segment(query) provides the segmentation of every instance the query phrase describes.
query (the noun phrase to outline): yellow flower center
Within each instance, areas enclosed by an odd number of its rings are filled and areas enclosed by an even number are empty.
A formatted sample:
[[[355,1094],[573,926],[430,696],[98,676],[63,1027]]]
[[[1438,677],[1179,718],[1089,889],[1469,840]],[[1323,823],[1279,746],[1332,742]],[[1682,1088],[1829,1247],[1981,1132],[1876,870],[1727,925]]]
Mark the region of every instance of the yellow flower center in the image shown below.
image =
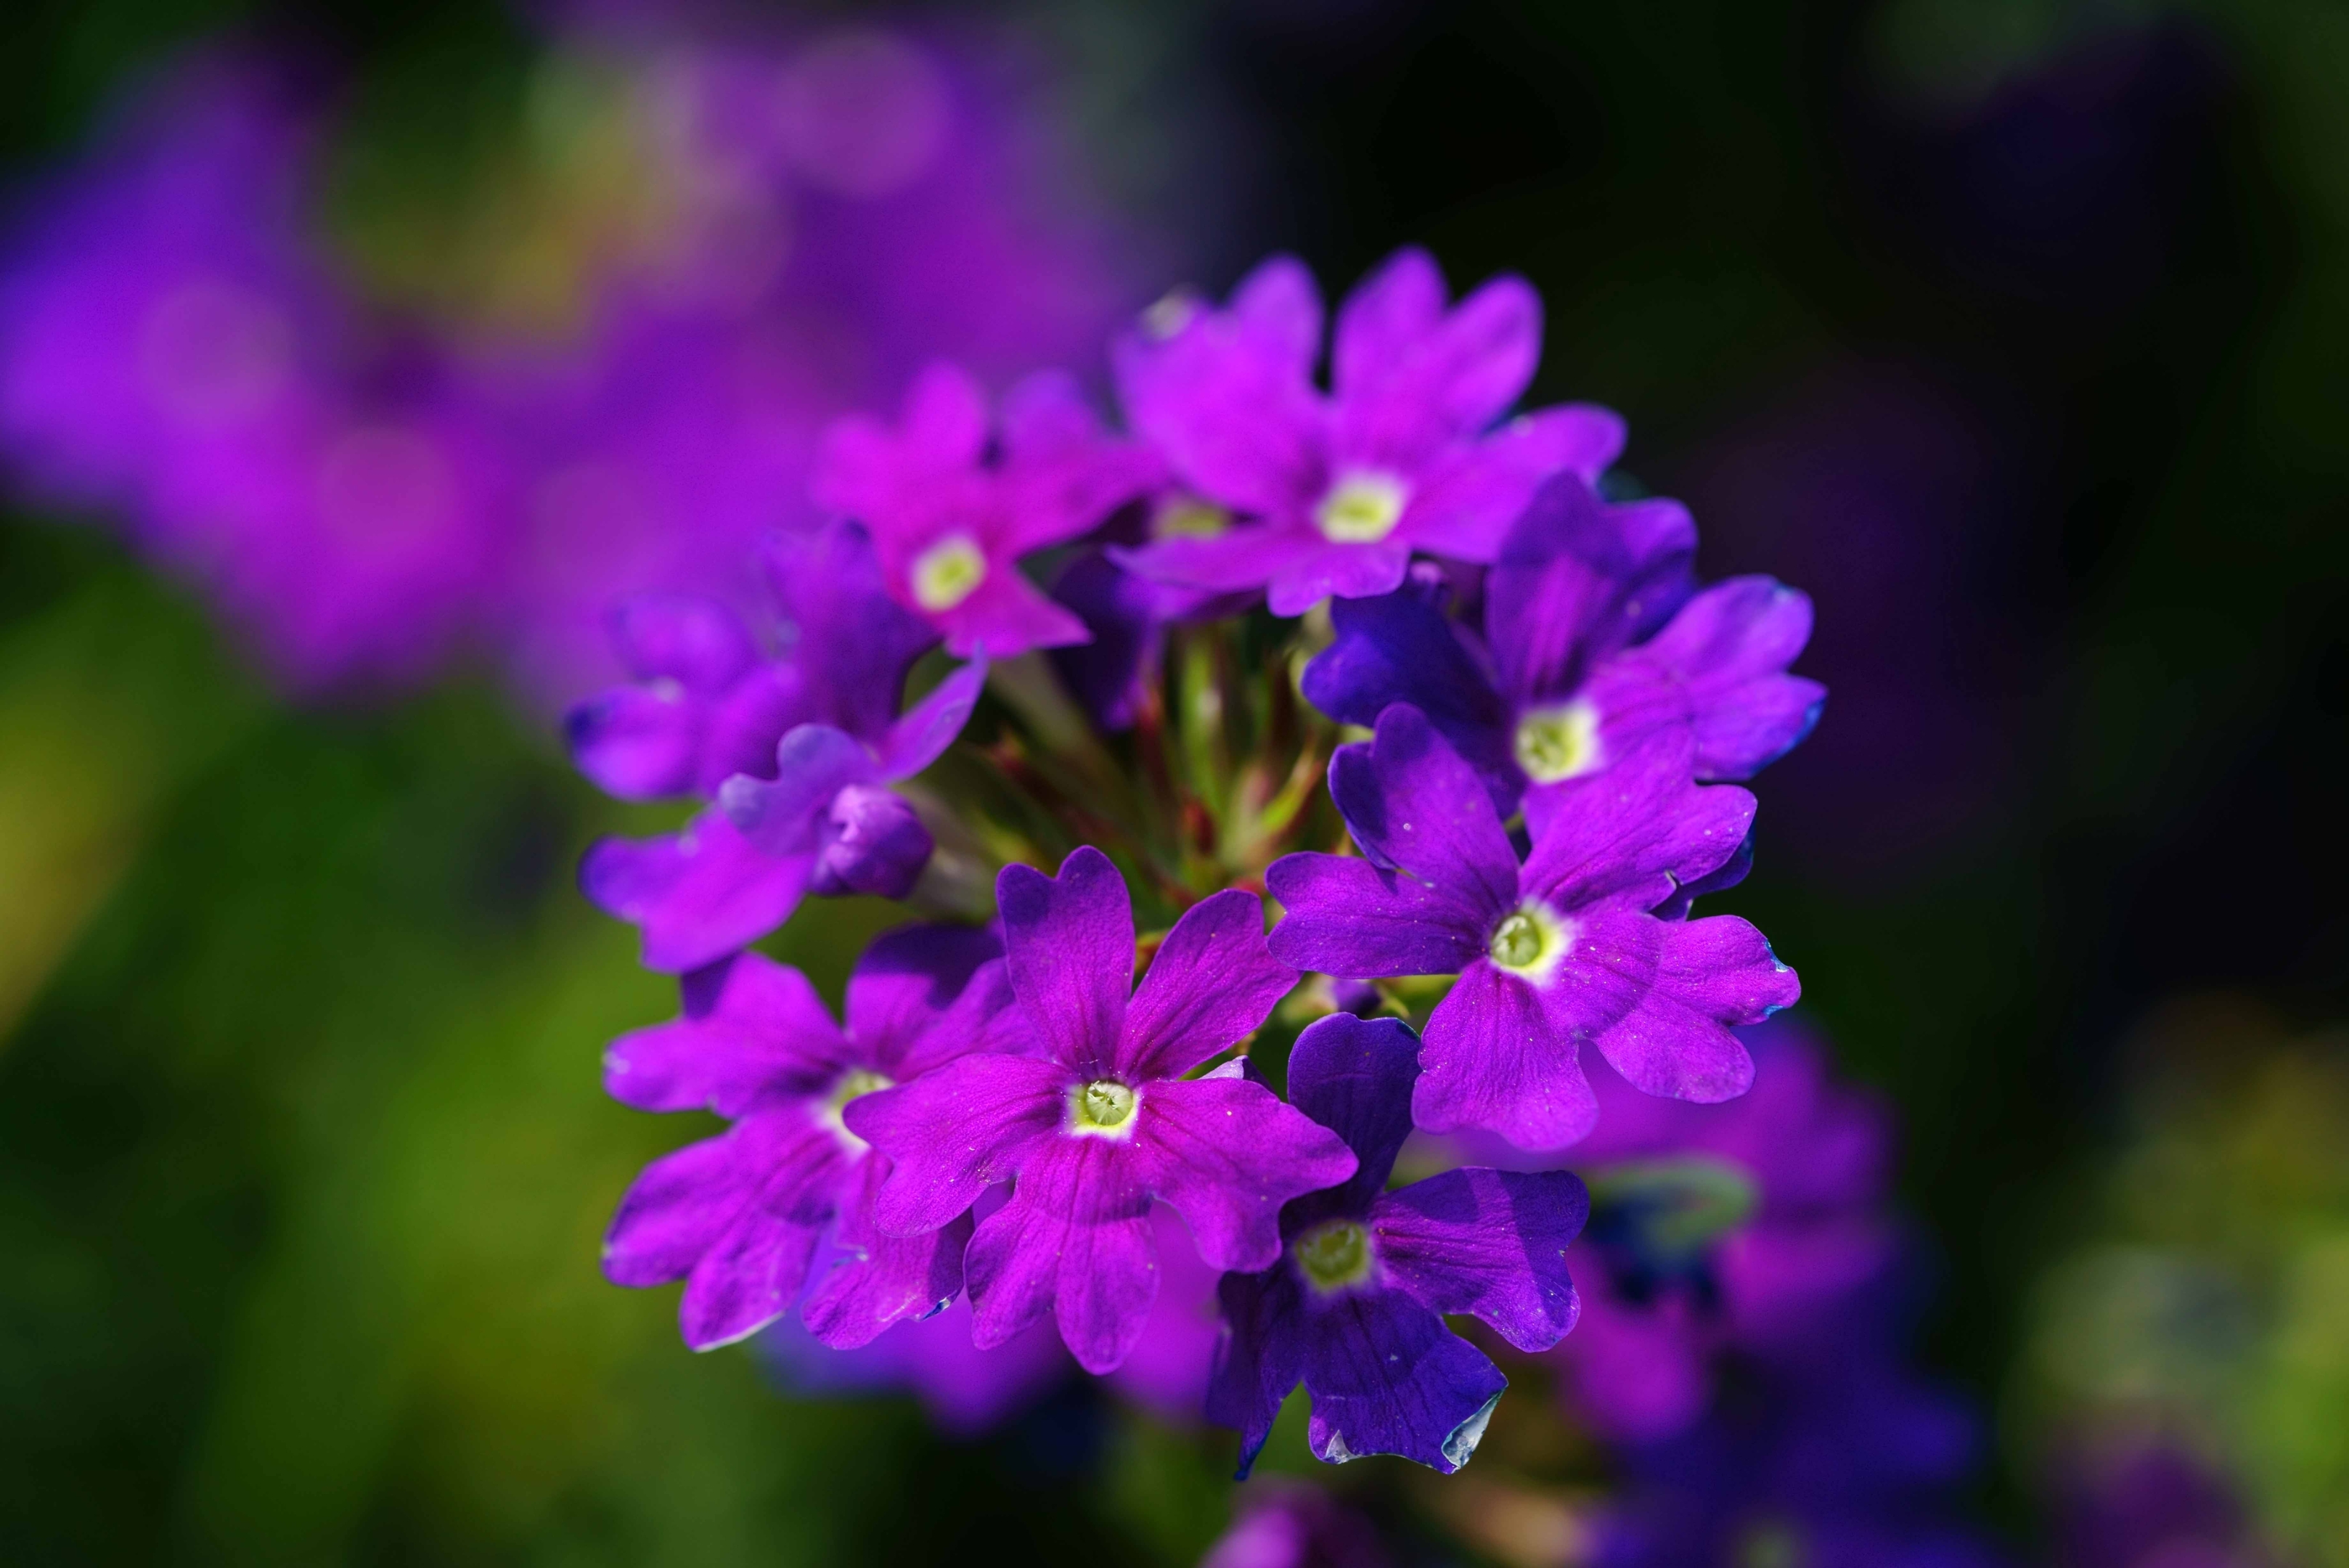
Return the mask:
[[[1567,703],[1530,709],[1520,717],[1514,736],[1514,754],[1521,768],[1536,784],[1554,784],[1588,773],[1599,764],[1599,712],[1590,702],[1579,699]]]
[[[1231,525],[1231,514],[1224,508],[1201,498],[1185,494],[1171,498],[1160,505],[1152,520],[1151,531],[1154,538],[1215,538],[1225,533]]]
[[[1538,983],[1546,983],[1571,945],[1572,928],[1553,910],[1537,901],[1528,901],[1501,919],[1488,940],[1488,955],[1500,968]]]
[[[1407,487],[1397,477],[1375,472],[1358,472],[1342,475],[1319,503],[1313,519],[1325,538],[1337,543],[1376,543],[1385,538],[1400,522],[1409,498]]]
[[[1082,1135],[1123,1138],[1130,1135],[1138,1108],[1139,1096],[1134,1088],[1112,1079],[1100,1079],[1082,1085],[1071,1093],[1071,1131]]]
[[[988,568],[985,556],[972,539],[959,534],[939,541],[919,555],[912,565],[909,585],[917,606],[935,614],[949,610],[965,601],[985,580]]]
[[[894,1086],[894,1081],[883,1074],[862,1068],[851,1068],[836,1082],[823,1105],[823,1120],[836,1135],[860,1148],[864,1147],[863,1140],[846,1127],[843,1114],[847,1105],[856,1099]]]
[[[1370,1239],[1363,1226],[1354,1220],[1340,1220],[1327,1222],[1299,1237],[1290,1249],[1304,1277],[1318,1293],[1329,1293],[1361,1284],[1370,1277],[1372,1254]]]

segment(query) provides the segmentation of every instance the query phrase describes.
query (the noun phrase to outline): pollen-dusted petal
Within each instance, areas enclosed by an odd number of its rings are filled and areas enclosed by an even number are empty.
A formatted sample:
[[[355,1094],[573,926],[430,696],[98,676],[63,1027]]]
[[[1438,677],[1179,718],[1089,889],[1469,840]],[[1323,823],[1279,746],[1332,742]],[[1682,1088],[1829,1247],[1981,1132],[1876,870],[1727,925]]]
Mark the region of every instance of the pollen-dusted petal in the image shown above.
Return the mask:
[[[1298,972],[1275,960],[1267,948],[1263,903],[1256,895],[1235,888],[1211,896],[1185,911],[1161,943],[1149,969],[1128,1004],[1123,1036],[1112,1065],[1136,1079],[1176,1075],[1239,1042],[1256,1030],[1297,981]]]
[[[1436,1314],[1476,1315],[1521,1351],[1545,1351],[1574,1327],[1578,1309],[1566,1251],[1587,1220],[1590,1201],[1580,1179],[1568,1171],[1522,1173],[1468,1168],[1449,1171],[1379,1197],[1371,1207],[1370,1224],[1386,1282]]]
[[[998,877],[998,897],[1010,980],[1021,1007],[1046,1048],[1061,1063],[1094,1076],[1112,1064],[1123,1031],[1133,972],[1134,936],[1128,889],[1114,865],[1097,849],[1086,845],[1069,854],[1056,878],[1022,865],[1007,866]]]
[[[812,871],[812,855],[770,856],[747,841],[719,811],[705,811],[678,835],[647,840],[607,838],[592,846],[581,867],[581,888],[589,900],[606,913],[641,927],[642,961],[647,968],[671,973],[698,969],[740,949],[780,927],[799,904]]]

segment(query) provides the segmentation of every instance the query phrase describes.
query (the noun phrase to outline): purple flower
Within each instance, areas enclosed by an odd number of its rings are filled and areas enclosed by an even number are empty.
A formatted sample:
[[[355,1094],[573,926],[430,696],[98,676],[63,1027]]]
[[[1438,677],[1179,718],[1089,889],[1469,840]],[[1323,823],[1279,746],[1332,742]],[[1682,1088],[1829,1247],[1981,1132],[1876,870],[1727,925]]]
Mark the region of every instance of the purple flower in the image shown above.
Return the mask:
[[[1728,1025],[1754,1023],[1797,1000],[1798,981],[1752,926],[1738,918],[1665,919],[1655,913],[1728,863],[1744,840],[1755,804],[1745,790],[1691,783],[1687,737],[1668,732],[1607,771],[1565,786],[1523,865],[1478,777],[1417,710],[1399,703],[1380,715],[1373,742],[1340,747],[1330,765],[1330,790],[1364,858],[1299,853],[1273,863],[1267,885],[1288,912],[1270,940],[1282,961],[1348,978],[1454,973],[1460,977],[1429,1020],[1413,1110],[1425,1130],[1487,1127],[1524,1148],[1560,1147],[1588,1133],[1599,1108],[1578,1059],[1587,1041],[1640,1091],[1707,1103],[1734,1097],[1751,1084],[1752,1061]]]
[[[1274,614],[1299,615],[1323,598],[1383,595],[1401,584],[1413,549],[1489,563],[1539,483],[1560,471],[1595,480],[1621,449],[1623,428],[1615,414],[1583,404],[1541,410],[1494,428],[1529,382],[1539,357],[1540,302],[1522,278],[1497,277],[1453,307],[1437,265],[1424,251],[1403,249],[1350,294],[1339,315],[1329,396],[1313,383],[1322,339],[1322,306],[1309,273],[1292,257],[1268,260],[1240,284],[1224,310],[1170,296],[1113,346],[1113,362],[1128,419],[1196,495],[1246,521],[1157,540],[1128,556],[1138,570],[1173,583],[1217,591],[1267,589]]]
[[[686,979],[683,1017],[618,1039],[605,1055],[606,1091],[622,1102],[647,1111],[710,1110],[732,1122],[729,1131],[653,1162],[625,1195],[604,1247],[604,1271],[616,1284],[642,1287],[686,1279],[679,1324],[688,1345],[703,1350],[741,1339],[789,1311],[819,1246],[833,1231],[847,1259],[816,1284],[802,1313],[812,1334],[835,1346],[862,1345],[895,1322],[941,1306],[960,1289],[965,1222],[912,1239],[885,1235],[873,1227],[873,1199],[891,1166],[842,1124],[844,1106],[984,1046],[1009,999],[994,939],[983,930],[930,925],[901,929],[876,940],[857,965],[847,988],[845,1029],[836,1025],[803,975],[756,954],[743,953]]]
[[[1010,984],[1040,1054],[973,1055],[851,1107],[850,1127],[897,1162],[875,1212],[894,1232],[915,1235],[956,1222],[990,1184],[1013,1178],[1011,1200],[979,1223],[965,1259],[978,1345],[999,1345],[1050,1311],[1078,1363],[1096,1374],[1118,1367],[1141,1336],[1159,1284],[1150,1208],[1161,1199],[1181,1213],[1203,1258],[1215,1269],[1265,1268],[1280,1254],[1277,1219],[1284,1201],[1345,1178],[1355,1159],[1334,1136],[1228,1070],[1194,1080],[1180,1075],[1249,1035],[1297,978],[1266,952],[1260,900],[1231,889],[1194,905],[1167,934],[1138,989],[1131,984],[1135,939],[1127,888],[1108,857],[1088,846],[1071,854],[1056,879],[1020,865],[1005,867],[997,882]]]
[[[1234,1523],[1202,1559],[1199,1568],[1385,1568],[1391,1561],[1370,1521],[1315,1488],[1259,1482],[1257,1486],[1271,1489],[1262,1494],[1245,1497]]]
[[[1505,817],[1522,803],[1537,833],[1560,787],[1630,753],[1667,728],[1688,732],[1698,779],[1745,779],[1799,742],[1816,720],[1825,689],[1785,671],[1810,636],[1810,600],[1764,576],[1738,577],[1692,594],[1689,570],[1696,536],[1686,511],[1669,500],[1608,505],[1578,476],[1549,481],[1510,532],[1485,582],[1483,639],[1453,624],[1432,594],[1410,590],[1332,606],[1336,640],[1309,665],[1302,684],[1307,699],[1339,722],[1368,725],[1397,701],[1416,705],[1482,777]]]
[[[1044,596],[1018,568],[1020,556],[1085,534],[1120,505],[1150,489],[1158,473],[1156,461],[1145,449],[1107,436],[1070,379],[1053,372],[1034,376],[1014,387],[1004,401],[999,452],[992,448],[984,394],[972,376],[940,362],[923,369],[907,391],[897,431],[861,416],[840,420],[825,434],[812,485],[821,505],[864,522],[875,542],[889,594],[936,627],[953,653],[1006,658],[1032,648],[1080,644],[1089,637],[1081,621]]]
[[[1040,1323],[1000,1346],[982,1351],[972,1345],[970,1313],[967,1300],[959,1297],[944,1312],[900,1322],[868,1344],[847,1351],[830,1348],[785,1318],[759,1337],[756,1346],[795,1390],[806,1393],[902,1389],[911,1393],[938,1428],[951,1438],[978,1438],[1031,1407],[1075,1372],[1050,1325]]]
[[[646,964],[680,972],[714,961],[782,924],[805,894],[902,897],[916,882],[933,848],[928,831],[889,785],[928,767],[962,730],[985,679],[983,659],[962,666],[902,717],[896,704],[910,664],[935,639],[884,592],[874,554],[854,524],[837,524],[811,538],[775,546],[773,584],[797,637],[790,660],[763,659],[734,618],[712,603],[670,599],[636,601],[618,620],[626,654],[640,682],[580,704],[567,726],[582,770],[623,798],[714,794],[717,803],[677,835],[647,840],[604,839],[589,851],[580,876],[591,902],[643,928]]]
[[[1587,1218],[1588,1194],[1573,1174],[1457,1169],[1389,1193],[1384,1189],[1396,1155],[1411,1130],[1418,1040],[1401,1021],[1331,1014],[1300,1034],[1288,1065],[1292,1104],[1340,1134],[1360,1162],[1344,1185],[1289,1202],[1279,1215],[1285,1254],[1268,1270],[1226,1275],[1220,1291],[1229,1331],[1219,1353],[1209,1396],[1209,1417],[1242,1431],[1239,1477],[1246,1479],[1284,1399],[1301,1379],[1314,1401],[1308,1438],[1316,1456],[1332,1463],[1371,1453],[1395,1453],[1448,1473],[1467,1462],[1507,1381],[1489,1359],[1444,1326],[1444,1314],[1473,1314],[1521,1350],[1547,1350],[1573,1327],[1578,1309],[1565,1253]]]

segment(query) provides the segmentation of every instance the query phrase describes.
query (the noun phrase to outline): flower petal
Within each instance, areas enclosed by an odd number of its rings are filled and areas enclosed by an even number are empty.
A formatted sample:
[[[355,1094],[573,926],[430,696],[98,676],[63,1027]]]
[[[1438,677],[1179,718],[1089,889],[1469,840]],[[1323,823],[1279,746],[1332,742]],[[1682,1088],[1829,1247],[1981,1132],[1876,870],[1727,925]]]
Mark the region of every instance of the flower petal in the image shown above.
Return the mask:
[[[1330,610],[1335,640],[1309,662],[1300,682],[1304,696],[1320,711],[1339,722],[1371,727],[1393,702],[1415,707],[1485,781],[1502,812],[1513,811],[1523,780],[1512,751],[1510,714],[1483,662],[1450,618],[1425,596],[1408,587],[1392,595],[1333,600]]]
[[[1464,560],[1491,564],[1502,557],[1512,526],[1524,515],[1541,485],[1562,473],[1594,482],[1621,448],[1624,427],[1619,417],[1594,404],[1549,408],[1518,417],[1485,437],[1453,446],[1429,462],[1413,483],[1410,505],[1396,531],[1419,549]]]
[[[1391,593],[1402,585],[1409,565],[1410,546],[1398,539],[1373,544],[1319,544],[1315,549],[1276,569],[1267,583],[1268,607],[1275,616],[1301,616],[1326,598],[1358,598]]]
[[[970,659],[982,654],[1002,659],[1033,649],[1082,645],[1091,636],[1081,618],[1048,597],[1008,561],[992,563],[985,580],[957,606],[933,618],[945,635],[947,649],[957,657]]]
[[[1712,779],[1746,779],[1800,742],[1816,722],[1826,689],[1785,670],[1808,639],[1813,614],[1807,597],[1765,577],[1749,576],[1726,580],[1693,597],[1655,638],[1594,672],[1588,693],[1612,727],[1630,732],[1616,716],[1630,711],[1646,715],[1649,722],[1681,722],[1694,732],[1696,776]]]
[[[1217,1285],[1226,1328],[1216,1347],[1208,1386],[1206,1411],[1209,1421],[1240,1431],[1242,1442],[1236,1479],[1246,1480],[1268,1436],[1280,1406],[1302,1378],[1304,1360],[1303,1316],[1296,1280],[1286,1266],[1254,1273],[1226,1272]]]
[[[863,742],[833,726],[810,723],[793,728],[778,743],[776,774],[770,781],[738,774],[720,788],[718,807],[746,839],[769,855],[803,855],[817,848],[824,814],[834,795],[846,785],[874,781],[879,768]]]
[[[1298,981],[1298,972],[1272,958],[1266,945],[1263,902],[1257,895],[1236,888],[1212,896],[1186,909],[1162,941],[1148,971],[1130,1001],[1114,1065],[1132,1081],[1174,1077],[1236,1044],[1259,1027],[1274,1007]]]
[[[1412,1088],[1418,1075],[1419,1038],[1407,1025],[1393,1018],[1365,1020],[1348,1013],[1334,1013],[1309,1025],[1296,1040],[1288,1063],[1289,1104],[1339,1136],[1358,1158],[1357,1171],[1340,1189],[1313,1199],[1316,1219],[1322,1209],[1359,1216],[1384,1189],[1400,1148],[1412,1131]]]
[[[720,692],[748,670],[757,655],[757,648],[734,610],[718,601],[696,595],[645,593],[624,599],[613,613],[613,634],[631,675],[639,681],[671,680],[688,691],[707,696]]]
[[[1574,945],[1541,998],[1554,1030],[1593,1042],[1615,1069],[1642,1092],[1709,1104],[1741,1096],[1753,1082],[1752,1060],[1728,1025],[1757,1023],[1799,999],[1795,972],[1777,961],[1760,932],[1740,918],[1726,916],[1677,922],[1627,909],[1604,908],[1578,918]]]
[[[1089,1373],[1104,1374],[1121,1365],[1143,1328],[1158,1283],[1148,1193],[1140,1181],[1133,1147],[1100,1138],[1055,1137],[1039,1143],[1023,1163],[1009,1201],[978,1225],[966,1253],[965,1267],[974,1309],[974,1343],[983,1349],[1002,1345],[1050,1310],[1071,1355]]]
[[[840,520],[809,535],[779,539],[767,547],[767,575],[784,616],[795,631],[791,658],[807,680],[812,716],[870,743],[877,742],[896,716],[906,674],[916,659],[938,640],[931,626],[891,597],[871,536],[857,524]]]
[[[1476,1315],[1520,1351],[1547,1350],[1574,1327],[1578,1309],[1566,1252],[1588,1216],[1589,1199],[1580,1179],[1568,1171],[1524,1173],[1469,1168],[1449,1171],[1378,1198],[1370,1212],[1381,1272],[1389,1283],[1436,1314]]]
[[[1413,245],[1398,250],[1351,290],[1339,310],[1333,351],[1332,381],[1340,399],[1370,391],[1383,375],[1441,327],[1450,294],[1438,265],[1426,250]]]
[[[685,1014],[674,1021],[623,1034],[605,1051],[605,1090],[621,1103],[653,1113],[704,1108],[733,1119],[761,1098],[772,1095],[812,1092],[849,1063],[852,1050],[812,986],[800,971],[754,952],[742,952],[688,975],[683,981]]]
[[[1047,1050],[1061,1063],[1085,1073],[1105,1072],[1114,1061],[1123,1034],[1133,976],[1134,937],[1129,892],[1114,865],[1097,849],[1086,845],[1070,854],[1056,878],[1022,865],[1007,866],[998,876],[998,898],[1011,983],[1028,1020]]]
[[[1554,1149],[1575,1142],[1588,1132],[1598,1116],[1597,1101],[1577,1058],[1576,1037],[1557,1028],[1536,987],[1480,960],[1467,966],[1430,1018],[1421,1051],[1422,1075],[1414,1088],[1413,1106],[1415,1124],[1433,1133],[1472,1127],[1490,1129],[1523,1149]]]
[[[1314,1401],[1307,1437],[1316,1457],[1333,1463],[1370,1454],[1395,1454],[1450,1474],[1467,1461],[1482,1434],[1484,1422],[1508,1384],[1488,1358],[1448,1330],[1438,1316],[1397,1291],[1355,1291],[1312,1314],[1303,1346],[1303,1380]]]
[[[988,664],[983,653],[955,670],[890,727],[879,752],[879,776],[890,782],[910,777],[930,765],[959,736],[983,689]]]
[[[846,1127],[891,1159],[892,1168],[874,1202],[875,1223],[886,1233],[911,1236],[943,1228],[966,1211],[987,1188],[1011,1176],[1037,1145],[1057,1130],[1065,1116],[1070,1072],[1056,1063],[1019,1056],[981,1054],[961,1056],[893,1088],[860,1096],[847,1105],[842,1116]]]
[[[1565,698],[1578,687],[1592,659],[1612,651],[1665,619],[1687,597],[1695,542],[1694,523],[1677,503],[1658,500],[1609,507],[1583,480],[1562,475],[1545,483],[1510,530],[1487,581],[1486,632],[1506,692],[1518,704]]]
[[[843,1012],[850,1031],[874,1064],[898,1077],[914,1075],[896,1071],[904,1051],[949,1014],[980,967],[999,957],[1000,944],[988,929],[927,922],[896,928],[875,939],[859,958],[847,981]]]
[[[1299,852],[1276,860],[1267,872],[1268,890],[1288,912],[1268,939],[1270,952],[1293,968],[1350,978],[1454,972],[1481,955],[1496,912],[1357,857]]]
[[[1329,771],[1330,794],[1356,842],[1373,864],[1407,872],[1461,908],[1497,915],[1516,903],[1518,888],[1518,857],[1478,776],[1417,709],[1398,702],[1381,713],[1371,742],[1343,745],[1334,753]]]
[[[842,1200],[835,1242],[847,1254],[813,1289],[802,1311],[802,1322],[817,1340],[838,1350],[864,1345],[897,1322],[922,1316],[950,1301],[962,1288],[962,1256],[973,1227],[967,1213],[940,1229],[913,1237],[891,1237],[874,1222],[874,1200],[891,1167],[887,1157],[875,1154],[863,1159],[854,1185]]]
[[[1367,370],[1338,400],[1333,442],[1341,462],[1413,474],[1447,445],[1483,431],[1522,395],[1539,359],[1541,309],[1538,295],[1521,278],[1506,275],[1492,279],[1461,302],[1433,331],[1420,335],[1373,372]]]
[[[1677,886],[1696,881],[1730,861],[1748,837],[1756,805],[1751,794],[1733,785],[1699,786],[1691,778],[1692,749],[1685,732],[1670,732],[1655,736],[1638,753],[1594,774],[1542,789],[1539,808],[1528,808],[1529,820],[1537,815],[1541,826],[1521,875],[1523,889],[1566,911],[1604,902],[1651,909],[1671,897]]]
[[[770,856],[748,842],[717,809],[702,812],[678,835],[648,840],[604,839],[592,847],[581,865],[581,886],[589,901],[614,917],[640,926],[643,935],[642,962],[648,968],[670,973],[700,969],[781,927],[799,903],[812,872],[812,855]]]
[[[1353,1174],[1357,1159],[1337,1135],[1279,1100],[1262,1085],[1236,1077],[1154,1082],[1143,1089],[1131,1148],[1133,1179],[1180,1212],[1206,1262],[1220,1270],[1268,1268],[1280,1256],[1280,1207],[1289,1199],[1335,1185]]]
[[[564,720],[565,743],[575,765],[596,787],[621,800],[646,801],[685,795],[695,791],[708,715],[708,703],[678,688],[626,686],[613,689],[571,707]]]

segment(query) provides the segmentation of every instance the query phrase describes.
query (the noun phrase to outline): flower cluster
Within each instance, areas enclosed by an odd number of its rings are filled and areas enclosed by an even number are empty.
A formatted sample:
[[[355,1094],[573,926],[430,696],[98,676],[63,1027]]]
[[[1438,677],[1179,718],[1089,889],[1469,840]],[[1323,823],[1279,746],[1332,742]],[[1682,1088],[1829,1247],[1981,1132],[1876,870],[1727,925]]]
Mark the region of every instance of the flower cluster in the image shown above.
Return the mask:
[[[684,1016],[614,1045],[607,1084],[631,1106],[715,1110],[731,1127],[650,1167],[621,1203],[605,1264],[621,1284],[684,1280],[683,1334],[703,1348],[796,1315],[777,1353],[807,1383],[905,1376],[966,1426],[1055,1374],[1046,1325],[1083,1371],[1191,1397],[1241,1435],[1244,1475],[1300,1383],[1321,1459],[1394,1453],[1450,1472],[1474,1453],[1508,1378],[1446,1320],[1475,1319],[1516,1354],[1552,1352],[1589,1302],[1619,1344],[1640,1310],[1617,1259],[1641,1248],[1639,1202],[1557,1168],[1615,1095],[1627,1130],[1651,1096],[1709,1104],[1743,1095],[1754,1071],[1738,1031],[1796,1000],[1796,978],[1750,924],[1690,909],[1748,868],[1754,797],[1738,785],[1808,731],[1823,693],[1786,670],[1808,634],[1807,601],[1764,578],[1696,585],[1690,519],[1670,502],[1610,503],[1598,485],[1624,437],[1615,416],[1583,405],[1511,414],[1539,358],[1539,304],[1521,280],[1498,279],[1454,304],[1432,259],[1410,250],[1385,264],[1339,310],[1325,391],[1319,295],[1296,262],[1267,263],[1222,306],[1171,295],[1112,346],[1123,434],[1059,374],[1020,381],[993,412],[969,373],[938,363],[914,377],[895,423],[852,417],[825,432],[810,491],[828,522],[767,551],[781,625],[766,639],[714,601],[634,599],[616,621],[632,681],[576,707],[568,733],[581,769],[616,796],[694,803],[673,835],[597,845],[583,867],[589,898],[641,929],[646,964],[683,976]],[[902,898],[929,919],[882,937],[856,964],[837,1024],[803,975],[755,950],[811,895]],[[1495,1158],[1390,1187],[1413,1135],[1486,1140]]]

